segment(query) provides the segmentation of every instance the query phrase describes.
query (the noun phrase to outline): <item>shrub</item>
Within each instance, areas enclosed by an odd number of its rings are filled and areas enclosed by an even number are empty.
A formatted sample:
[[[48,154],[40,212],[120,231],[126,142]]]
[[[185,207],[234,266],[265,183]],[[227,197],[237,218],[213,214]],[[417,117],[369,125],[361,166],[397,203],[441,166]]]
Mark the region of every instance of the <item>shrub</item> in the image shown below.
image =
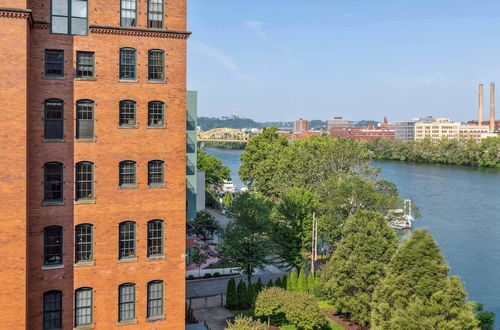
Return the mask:
[[[282,283],[281,288],[286,289],[287,289],[288,281],[288,276],[286,275],[284,275],[282,281]]]
[[[297,290],[298,282],[297,274],[295,270],[293,270],[288,278],[287,283],[286,290],[289,291],[295,291]]]
[[[263,288],[263,284],[261,279],[260,276],[254,286],[255,292],[255,293],[259,293]]]
[[[237,286],[237,307],[241,309],[245,308],[246,304],[246,294],[247,288],[245,282],[242,280],[240,280]]]
[[[189,275],[187,278],[187,280],[192,280],[196,278],[192,275]]]
[[[274,286],[282,288],[283,287],[281,278],[278,277],[275,281]]]
[[[215,272],[213,275],[213,277],[219,277],[222,275],[218,272]]]
[[[308,287],[307,278],[303,269],[302,269],[299,274],[296,291],[302,292],[306,292],[308,291]]]
[[[267,288],[274,287],[275,285],[274,286],[273,282],[271,278],[266,285]]]
[[[307,292],[308,292],[312,294],[314,293],[315,279],[312,271],[309,271],[308,277],[307,280]]]
[[[234,321],[234,322],[227,321],[228,325],[225,330],[268,330],[268,326],[264,324],[257,320],[253,320],[252,318],[243,316],[244,317],[236,317]]]
[[[250,308],[253,306],[255,299],[256,293],[254,285],[250,282],[247,287],[246,294],[245,308]]]
[[[210,273],[205,273],[203,277],[206,278],[211,278],[212,276],[212,274]]]
[[[238,300],[236,288],[236,282],[234,278],[231,278],[228,282],[226,296],[226,307],[229,309],[234,309],[238,307]]]

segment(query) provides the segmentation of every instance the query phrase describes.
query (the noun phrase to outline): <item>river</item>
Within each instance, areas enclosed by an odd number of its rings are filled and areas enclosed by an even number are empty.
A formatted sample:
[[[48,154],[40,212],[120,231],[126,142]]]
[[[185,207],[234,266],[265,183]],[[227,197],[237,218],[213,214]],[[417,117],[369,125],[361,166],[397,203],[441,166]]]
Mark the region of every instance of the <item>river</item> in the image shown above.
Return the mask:
[[[500,170],[429,164],[420,164],[385,161],[378,161],[374,164],[382,168],[381,175],[397,185],[402,198],[411,198],[420,209],[421,216],[414,224],[414,228],[428,228],[440,246],[451,269],[451,274],[460,276],[466,287],[470,300],[484,303],[487,309],[495,311],[497,315],[496,329],[500,329]],[[231,171],[231,177],[239,190],[243,185],[238,175],[241,150],[233,150],[206,148],[207,153],[217,156]]]

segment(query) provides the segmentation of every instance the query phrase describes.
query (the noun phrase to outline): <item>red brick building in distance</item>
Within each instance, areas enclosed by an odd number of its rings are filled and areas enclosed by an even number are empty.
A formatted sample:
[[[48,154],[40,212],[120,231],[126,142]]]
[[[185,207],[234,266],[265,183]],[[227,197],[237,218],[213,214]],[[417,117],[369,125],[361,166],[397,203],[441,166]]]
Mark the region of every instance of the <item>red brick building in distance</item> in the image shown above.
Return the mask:
[[[2,107],[8,111],[0,123],[0,201],[2,229],[0,235],[0,328],[12,330],[31,329],[117,329],[124,325],[129,329],[184,329],[185,325],[186,161],[186,45],[189,34],[186,30],[186,0],[0,0],[0,63],[3,69],[0,91]]]
[[[304,120],[301,118],[298,120],[294,121],[294,127],[293,131],[297,133],[300,133],[309,131],[309,122],[308,120]]]
[[[339,137],[350,138],[354,140],[360,140],[372,142],[374,140],[378,138],[384,138],[395,139],[395,134],[394,125],[390,124],[385,117],[383,121],[377,128],[371,122],[368,127],[334,127],[330,129],[330,135],[333,137]]]

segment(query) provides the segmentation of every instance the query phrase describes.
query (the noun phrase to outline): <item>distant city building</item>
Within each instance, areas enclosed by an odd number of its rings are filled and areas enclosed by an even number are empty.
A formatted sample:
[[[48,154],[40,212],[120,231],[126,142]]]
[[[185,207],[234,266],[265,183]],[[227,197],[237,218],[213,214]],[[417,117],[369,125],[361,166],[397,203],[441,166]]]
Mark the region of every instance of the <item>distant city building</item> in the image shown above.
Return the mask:
[[[308,120],[304,120],[301,118],[298,120],[294,121],[294,132],[305,132],[309,131],[309,122]]]
[[[349,125],[349,121],[340,117],[334,117],[336,118],[327,120],[327,128],[329,132],[332,128],[344,127],[348,127]]]
[[[187,151],[186,158],[186,219],[193,219],[196,217],[197,209],[196,203],[197,197],[197,131],[197,91],[187,91],[186,132],[187,143],[186,150]]]
[[[429,123],[435,120],[431,115],[426,117],[416,118],[411,121],[405,121],[395,122],[394,128],[395,130],[395,136],[396,140],[406,141],[415,140],[415,124],[418,122]]]
[[[415,140],[421,140],[426,138],[430,138],[433,140],[438,140],[443,138],[454,139],[473,139],[479,142],[483,137],[483,135],[489,133],[489,126],[465,125],[459,122],[452,122],[447,118],[437,118],[433,123],[425,123],[423,122],[415,124]]]
[[[384,120],[377,128],[371,122],[368,127],[337,127],[331,128],[329,132],[332,137],[339,137],[350,138],[354,140],[358,140],[367,141],[371,142],[376,139],[381,138],[395,139],[395,135],[394,126],[388,122],[387,118],[384,118]]]

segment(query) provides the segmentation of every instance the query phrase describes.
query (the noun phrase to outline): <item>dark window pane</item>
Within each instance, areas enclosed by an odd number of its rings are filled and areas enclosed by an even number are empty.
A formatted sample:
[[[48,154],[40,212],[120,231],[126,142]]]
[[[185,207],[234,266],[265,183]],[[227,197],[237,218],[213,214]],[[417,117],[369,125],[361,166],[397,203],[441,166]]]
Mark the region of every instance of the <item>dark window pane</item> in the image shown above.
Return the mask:
[[[76,164],[76,200],[91,200],[94,198],[93,193],[93,164],[88,162],[84,162]]]
[[[136,6],[137,0],[121,0],[121,25],[124,26],[136,26],[137,16],[137,10]]]
[[[119,259],[126,258],[136,257],[135,246],[135,222],[125,222],[120,224],[119,229]]]
[[[135,185],[136,183],[136,162],[126,161],[125,162],[121,162],[119,166],[119,182],[120,186],[127,185]]]
[[[119,125],[124,126],[131,125],[135,125],[136,123],[136,106],[135,102],[131,101],[121,101],[119,107]]]
[[[135,318],[135,284],[124,284],[119,286],[119,321],[134,320]]]
[[[148,61],[148,79],[151,80],[164,80],[164,53],[161,51],[151,51],[149,52]]]
[[[76,113],[77,118],[76,129],[77,127],[76,137],[77,139],[86,138],[90,139],[94,137],[94,128],[93,109],[93,105],[94,105],[92,101],[78,101],[76,107],[77,115]]]
[[[63,247],[62,242],[63,238],[62,233],[62,227],[58,226],[52,226],[44,228],[44,265],[55,265],[62,264],[63,260],[62,249]]]
[[[149,185],[162,184],[164,183],[164,179],[163,175],[164,169],[164,163],[161,161],[150,161],[148,165],[148,183]]]
[[[124,49],[120,50],[120,79],[136,79],[136,51],[132,49]]]
[[[161,102],[150,102],[148,105],[148,125],[151,126],[163,126],[164,124],[164,104]]]
[[[45,103],[45,117],[44,122],[45,126],[44,133],[44,139],[63,139],[64,132],[63,102],[60,100],[46,100]]]
[[[154,281],[149,283],[148,284],[147,314],[148,318],[162,316],[163,314],[163,281]]]
[[[148,27],[151,28],[162,28],[163,26],[163,0],[149,0],[148,3]]]
[[[75,295],[75,326],[79,326],[88,325],[92,324],[92,288],[83,288],[76,290]]]
[[[43,324],[43,329],[46,330],[58,329],[62,329],[62,293],[59,291],[50,291],[43,294],[43,313],[44,317]]]
[[[148,223],[148,256],[163,256],[163,221],[159,220],[154,220],[149,222]]]
[[[45,50],[45,76],[50,77],[64,77],[64,51],[60,50]]]
[[[63,165],[60,163],[47,163],[44,167],[44,202],[61,202],[63,199]]]
[[[89,224],[85,224],[76,226],[75,233],[75,258],[77,263],[80,262],[93,261],[93,251],[92,247],[93,243],[93,226]]]
[[[90,52],[77,52],[76,74],[77,78],[93,78],[94,76],[94,53]]]

